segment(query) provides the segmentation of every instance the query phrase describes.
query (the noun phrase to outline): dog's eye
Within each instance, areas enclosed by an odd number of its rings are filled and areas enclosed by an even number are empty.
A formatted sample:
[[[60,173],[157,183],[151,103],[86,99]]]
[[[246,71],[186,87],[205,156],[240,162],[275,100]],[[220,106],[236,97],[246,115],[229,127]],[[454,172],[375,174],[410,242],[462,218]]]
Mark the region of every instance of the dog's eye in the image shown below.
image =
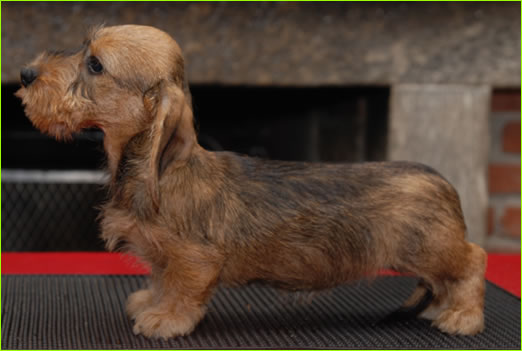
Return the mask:
[[[96,57],[92,56],[90,56],[87,61],[87,64],[90,72],[94,74],[98,74],[102,73],[103,69],[103,67],[102,65]]]

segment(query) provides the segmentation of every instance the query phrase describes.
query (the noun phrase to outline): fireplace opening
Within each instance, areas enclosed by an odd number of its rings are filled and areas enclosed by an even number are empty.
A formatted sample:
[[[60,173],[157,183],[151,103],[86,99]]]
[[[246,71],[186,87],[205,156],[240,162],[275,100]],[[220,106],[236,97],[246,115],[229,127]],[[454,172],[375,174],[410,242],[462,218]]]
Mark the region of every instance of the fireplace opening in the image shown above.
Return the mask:
[[[192,89],[194,112],[199,133],[200,142],[210,148],[217,149],[232,150],[254,156],[273,159],[307,161],[352,162],[370,160],[382,160],[385,156],[388,90],[381,88],[351,88],[329,87],[299,88],[277,87],[233,87],[197,86]]]

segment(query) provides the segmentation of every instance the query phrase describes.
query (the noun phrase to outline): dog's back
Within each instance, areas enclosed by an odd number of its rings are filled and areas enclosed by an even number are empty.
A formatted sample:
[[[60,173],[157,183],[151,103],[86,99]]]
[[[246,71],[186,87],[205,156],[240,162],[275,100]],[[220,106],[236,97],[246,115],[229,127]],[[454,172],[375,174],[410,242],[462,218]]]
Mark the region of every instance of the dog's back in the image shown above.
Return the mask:
[[[458,197],[452,186],[431,168],[417,163],[405,162],[384,162],[353,164],[331,164],[271,161],[239,156],[232,153],[218,153],[221,162],[228,165],[223,175],[225,189],[211,201],[227,203],[222,223],[225,233],[228,262],[240,261],[244,264],[230,263],[230,272],[224,271],[225,280],[245,282],[250,279],[268,280],[293,289],[301,288],[310,289],[328,287],[373,273],[380,268],[387,267],[405,270],[398,258],[403,252],[422,252],[437,221],[460,229],[451,235],[463,236],[465,230]]]

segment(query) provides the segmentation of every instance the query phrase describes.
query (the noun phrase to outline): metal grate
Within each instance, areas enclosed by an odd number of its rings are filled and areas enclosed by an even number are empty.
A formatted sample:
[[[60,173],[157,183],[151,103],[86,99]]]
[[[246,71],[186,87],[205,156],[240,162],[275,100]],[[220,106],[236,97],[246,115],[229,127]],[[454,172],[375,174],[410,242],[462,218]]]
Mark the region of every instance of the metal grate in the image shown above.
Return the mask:
[[[484,332],[470,337],[447,335],[432,327],[428,321],[418,319],[382,320],[401,305],[414,288],[416,280],[410,277],[388,277],[376,279],[373,283],[359,282],[339,287],[304,300],[260,285],[237,288],[219,288],[211,300],[206,316],[190,336],[156,340],[133,335],[131,322],[125,313],[125,299],[129,294],[145,284],[144,276],[73,276],[31,275],[17,276],[3,275],[2,280],[2,349],[103,349],[248,348],[300,348],[385,349],[520,349],[520,300],[491,284],[487,285],[485,310],[486,328]]]
[[[73,250],[86,251],[103,249],[103,244],[98,237],[98,225],[96,220],[98,213],[95,207],[103,201],[105,191],[102,185],[104,177],[103,173],[97,172],[66,172],[18,171],[2,170],[2,251],[66,251]]]

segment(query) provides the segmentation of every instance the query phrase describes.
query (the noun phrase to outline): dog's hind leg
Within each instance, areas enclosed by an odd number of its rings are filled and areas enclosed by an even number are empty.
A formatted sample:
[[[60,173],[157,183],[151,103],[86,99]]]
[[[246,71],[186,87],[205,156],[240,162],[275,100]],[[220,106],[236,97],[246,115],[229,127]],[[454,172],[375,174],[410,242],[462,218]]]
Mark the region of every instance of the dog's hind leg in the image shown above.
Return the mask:
[[[440,282],[439,284],[443,285],[447,294],[440,302],[438,306],[439,312],[434,316],[433,325],[445,332],[452,334],[472,335],[482,331],[484,328],[484,313],[485,280],[484,278],[487,256],[483,249],[472,243],[468,243],[467,246],[466,258],[462,267],[462,275],[456,279],[447,279]],[[429,308],[426,313],[430,312]]]
[[[423,269],[414,273],[424,278],[409,299],[404,303],[403,307],[412,308],[417,305],[429,294],[433,293],[433,300],[417,315],[421,318],[432,320],[432,324],[442,331],[451,334],[473,335],[484,330],[484,317],[483,313],[484,307],[485,283],[484,277],[487,257],[483,249],[472,243],[462,242],[454,253],[462,257],[455,258],[456,264],[447,264],[442,258],[438,265]],[[446,259],[453,259],[451,256]]]
[[[484,320],[485,272],[487,256],[484,250],[478,246],[465,240],[465,227],[459,222],[447,223],[431,226],[428,231],[418,235],[424,239],[416,242],[408,247],[404,245],[399,246],[395,268],[399,271],[413,273],[420,278],[421,282],[408,300],[404,303],[403,308],[411,308],[421,302],[430,291],[433,295],[433,300],[417,315],[421,318],[432,320],[433,325],[446,333],[453,334],[472,335],[482,331],[484,327]]]

